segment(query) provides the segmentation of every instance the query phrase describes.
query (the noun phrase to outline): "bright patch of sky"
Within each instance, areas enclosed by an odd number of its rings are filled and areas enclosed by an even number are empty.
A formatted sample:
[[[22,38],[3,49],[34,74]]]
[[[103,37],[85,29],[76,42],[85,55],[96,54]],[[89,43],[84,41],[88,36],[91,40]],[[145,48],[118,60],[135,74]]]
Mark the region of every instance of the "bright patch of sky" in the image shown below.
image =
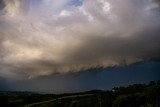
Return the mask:
[[[84,0],[71,0],[71,3],[70,1],[69,5],[80,6],[82,5],[83,1]]]

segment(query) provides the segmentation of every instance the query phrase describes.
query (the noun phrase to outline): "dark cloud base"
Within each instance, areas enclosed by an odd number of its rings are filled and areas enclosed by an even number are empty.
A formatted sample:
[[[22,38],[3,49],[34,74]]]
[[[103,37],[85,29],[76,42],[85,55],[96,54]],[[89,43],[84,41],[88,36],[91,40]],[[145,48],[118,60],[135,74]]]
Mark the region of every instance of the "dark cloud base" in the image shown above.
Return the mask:
[[[103,68],[94,69],[83,72],[64,74],[56,74],[48,76],[39,77],[32,80],[25,80],[13,82],[8,82],[1,78],[2,81],[0,83],[0,88],[1,90],[20,91],[33,91],[57,93],[71,92],[88,91],[86,90],[98,89],[105,90],[110,89],[114,87],[121,86],[125,86],[136,83],[146,83],[152,80],[160,80],[160,60],[153,60],[149,61],[145,61],[133,64],[129,66],[101,69]]]
[[[5,6],[4,2],[2,1],[4,0],[0,0],[0,10],[2,10]]]

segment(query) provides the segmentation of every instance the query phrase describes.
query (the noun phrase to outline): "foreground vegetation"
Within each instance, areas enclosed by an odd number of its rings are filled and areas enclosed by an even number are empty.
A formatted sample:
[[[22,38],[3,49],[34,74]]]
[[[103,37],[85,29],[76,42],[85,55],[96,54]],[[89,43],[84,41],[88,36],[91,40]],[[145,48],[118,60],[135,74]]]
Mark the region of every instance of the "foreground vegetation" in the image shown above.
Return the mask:
[[[27,92],[0,92],[0,107],[160,107],[160,81],[156,82],[152,81],[148,84],[137,84],[131,85],[127,87],[116,87],[109,91],[94,90],[86,92],[81,93],[67,94],[62,94],[58,95],[52,94],[42,94]]]

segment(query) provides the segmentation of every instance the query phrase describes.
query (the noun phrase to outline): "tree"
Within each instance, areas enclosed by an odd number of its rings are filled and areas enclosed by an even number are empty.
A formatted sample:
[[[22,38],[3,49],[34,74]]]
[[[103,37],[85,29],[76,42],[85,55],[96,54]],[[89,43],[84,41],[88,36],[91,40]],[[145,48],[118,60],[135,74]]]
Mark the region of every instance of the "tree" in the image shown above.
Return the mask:
[[[157,84],[153,81],[150,81],[149,84],[149,86],[152,86]]]

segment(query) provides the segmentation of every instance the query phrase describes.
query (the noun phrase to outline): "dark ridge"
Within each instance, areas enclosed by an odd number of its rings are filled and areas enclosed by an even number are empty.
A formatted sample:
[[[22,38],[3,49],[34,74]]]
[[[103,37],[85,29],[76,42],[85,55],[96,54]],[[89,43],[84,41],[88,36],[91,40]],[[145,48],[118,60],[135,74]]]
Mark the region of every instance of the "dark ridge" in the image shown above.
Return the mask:
[[[126,87],[115,87],[110,90],[105,91],[99,90],[93,90],[84,92],[74,93],[69,93],[54,95],[56,94],[40,94],[29,92],[10,92],[0,91],[0,106],[4,107],[160,107],[160,81],[151,81],[147,84],[136,84],[130,85]]]

